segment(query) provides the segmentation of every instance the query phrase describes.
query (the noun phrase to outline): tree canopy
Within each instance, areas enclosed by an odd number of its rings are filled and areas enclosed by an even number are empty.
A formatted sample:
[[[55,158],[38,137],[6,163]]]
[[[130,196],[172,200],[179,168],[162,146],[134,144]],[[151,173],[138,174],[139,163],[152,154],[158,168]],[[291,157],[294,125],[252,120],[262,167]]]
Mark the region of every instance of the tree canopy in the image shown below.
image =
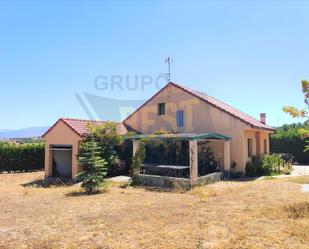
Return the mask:
[[[304,102],[306,106],[305,108],[297,108],[293,106],[285,106],[283,107],[283,111],[290,115],[294,118],[306,118],[308,124],[309,118],[309,81],[305,80],[302,80],[301,83],[302,91],[304,95]],[[309,151],[309,128],[305,126],[298,129],[298,133],[305,141],[305,146],[304,144],[305,151]]]

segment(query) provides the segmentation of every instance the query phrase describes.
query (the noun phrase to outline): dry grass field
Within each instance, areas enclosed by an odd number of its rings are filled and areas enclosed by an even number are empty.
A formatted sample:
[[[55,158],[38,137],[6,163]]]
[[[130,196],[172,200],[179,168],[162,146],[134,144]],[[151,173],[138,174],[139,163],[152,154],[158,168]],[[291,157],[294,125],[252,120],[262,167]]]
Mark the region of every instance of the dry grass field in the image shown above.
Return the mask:
[[[260,180],[244,182],[222,182],[195,188],[188,192],[174,191],[169,192],[137,187],[110,186],[106,192],[98,195],[80,195],[76,186],[55,187],[23,186],[23,184],[42,179],[42,172],[21,174],[6,174],[0,175],[0,248],[135,248],[199,248],[309,248],[309,194],[300,192],[300,183],[309,183],[309,177]]]

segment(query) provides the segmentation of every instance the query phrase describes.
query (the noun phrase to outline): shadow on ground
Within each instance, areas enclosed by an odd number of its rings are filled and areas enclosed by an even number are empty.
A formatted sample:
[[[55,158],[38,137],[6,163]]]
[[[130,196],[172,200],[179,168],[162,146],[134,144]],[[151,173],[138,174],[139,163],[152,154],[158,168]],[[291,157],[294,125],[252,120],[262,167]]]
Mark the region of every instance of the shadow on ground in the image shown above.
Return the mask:
[[[75,191],[73,191],[66,193],[65,194],[66,197],[74,197],[87,196],[91,196],[101,194],[108,192],[108,191],[104,189],[101,189],[90,193],[88,193],[84,191],[79,190]]]
[[[48,180],[48,181],[43,179],[39,179],[29,182],[21,184],[21,186],[26,187],[35,187],[40,188],[57,187],[71,186],[74,184],[71,179],[54,178],[56,179]]]

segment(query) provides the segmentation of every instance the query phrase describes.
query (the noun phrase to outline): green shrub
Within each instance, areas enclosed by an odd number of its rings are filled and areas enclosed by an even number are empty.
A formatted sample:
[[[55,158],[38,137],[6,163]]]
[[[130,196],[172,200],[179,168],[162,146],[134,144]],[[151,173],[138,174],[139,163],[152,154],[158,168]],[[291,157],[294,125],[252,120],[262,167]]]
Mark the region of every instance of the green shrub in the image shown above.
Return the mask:
[[[272,172],[275,172],[275,167],[277,167],[277,159],[278,159],[276,155],[266,155],[263,159],[261,166],[261,173],[264,175],[268,175],[268,176],[272,174]]]
[[[265,155],[262,161],[256,162],[255,163],[247,162],[246,166],[246,170],[245,172],[247,177],[264,176],[270,176],[276,174],[281,174],[281,173],[285,174],[289,174],[291,170],[292,166],[289,162],[285,161],[280,155],[276,154],[272,154],[270,155]]]
[[[264,175],[280,174],[280,171],[281,167],[284,167],[285,162],[281,157],[281,156],[277,154],[273,154],[271,155],[265,155],[265,156],[262,161],[261,168],[261,174]]]
[[[250,162],[248,162],[246,163],[245,172],[246,176],[251,177],[255,177],[257,176],[257,172],[256,165]]]
[[[0,172],[14,172],[19,171],[17,172],[27,171],[42,170],[44,167],[44,158],[45,152],[43,143],[16,144],[10,143],[0,143]]]
[[[100,153],[101,158],[106,161],[108,170],[107,175],[110,176],[116,175],[122,172],[125,167],[125,163],[121,162],[119,155],[119,148],[122,142],[121,136],[118,134],[117,125],[115,122],[107,122],[101,125],[89,125],[88,127],[89,133],[86,139],[93,138],[97,142],[99,147],[101,148]]]

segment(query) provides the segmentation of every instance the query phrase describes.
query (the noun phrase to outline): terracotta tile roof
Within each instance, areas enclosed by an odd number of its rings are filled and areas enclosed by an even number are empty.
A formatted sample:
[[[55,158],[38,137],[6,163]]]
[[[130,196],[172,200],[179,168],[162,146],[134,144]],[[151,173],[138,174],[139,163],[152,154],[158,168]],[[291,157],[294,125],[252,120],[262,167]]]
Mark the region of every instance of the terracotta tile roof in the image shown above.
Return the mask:
[[[99,125],[106,123],[106,121],[86,120],[82,119],[64,118],[60,118],[58,121],[43,134],[43,138],[47,134],[58,122],[62,121],[68,126],[75,132],[79,135],[82,136],[86,135],[88,133],[87,126],[88,124]],[[127,130],[125,126],[121,123],[117,123],[117,127],[119,134],[121,134],[122,135],[127,133]]]
[[[274,130],[274,128],[268,125],[262,123],[258,120],[247,114],[238,110],[227,104],[213,97],[201,92],[193,90],[184,86],[177,84],[171,82],[170,84],[182,89],[188,92],[206,102],[222,110],[239,119],[245,122],[254,127],[263,129]]]

